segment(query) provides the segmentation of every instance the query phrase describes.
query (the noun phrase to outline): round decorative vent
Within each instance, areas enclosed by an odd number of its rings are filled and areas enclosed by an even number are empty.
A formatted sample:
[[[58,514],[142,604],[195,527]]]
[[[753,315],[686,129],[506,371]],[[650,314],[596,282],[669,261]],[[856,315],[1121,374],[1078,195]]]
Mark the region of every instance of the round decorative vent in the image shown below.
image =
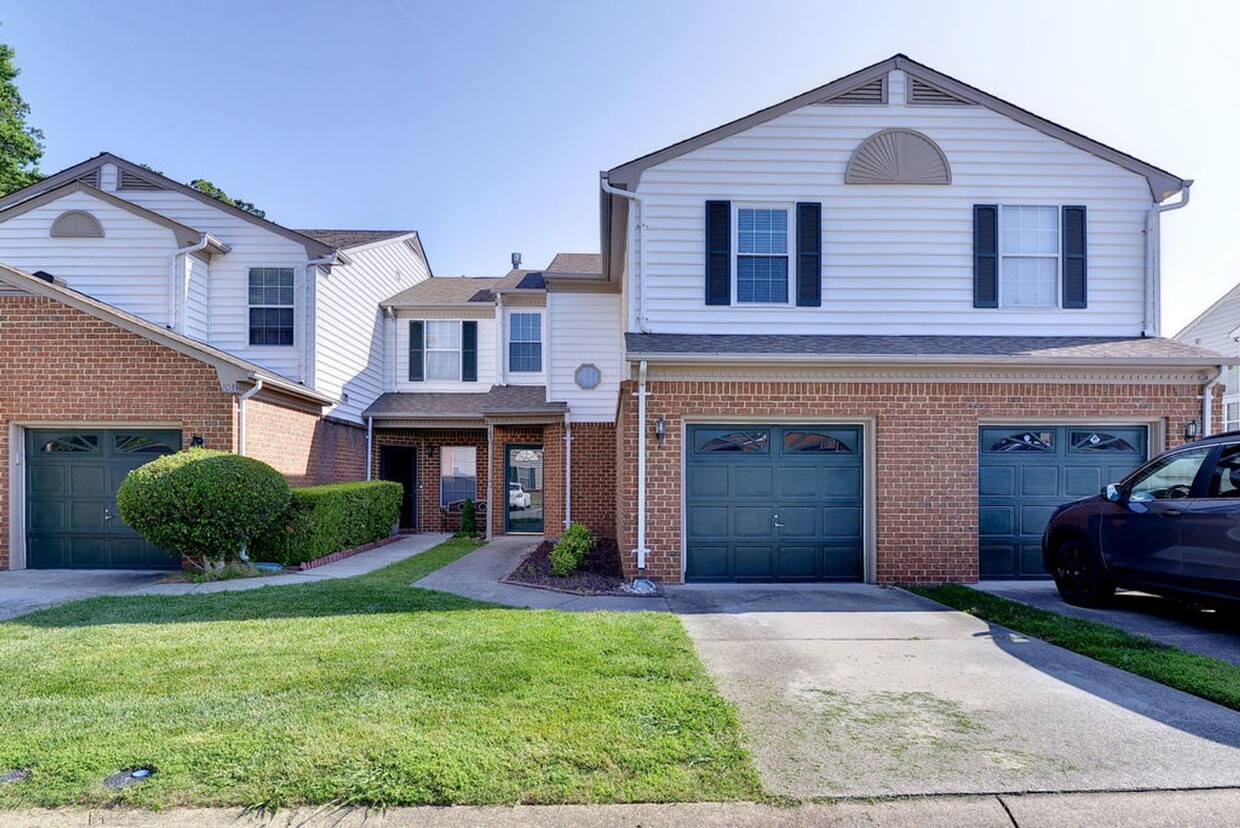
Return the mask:
[[[597,387],[601,381],[601,373],[598,367],[590,362],[579,366],[575,372],[575,381],[578,386],[584,390],[591,390]]]
[[[934,142],[919,132],[905,129],[889,129],[877,133],[864,140],[853,153],[846,168],[845,184],[893,184],[943,185],[951,183],[951,170],[945,155]]]

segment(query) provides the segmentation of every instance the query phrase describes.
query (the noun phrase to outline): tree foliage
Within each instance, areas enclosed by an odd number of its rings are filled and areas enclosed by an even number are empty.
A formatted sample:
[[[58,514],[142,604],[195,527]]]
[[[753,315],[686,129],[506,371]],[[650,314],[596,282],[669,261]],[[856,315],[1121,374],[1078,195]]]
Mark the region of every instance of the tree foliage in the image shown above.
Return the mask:
[[[0,195],[6,195],[36,182],[43,177],[36,166],[43,155],[43,133],[25,123],[31,109],[21,96],[15,80],[20,72],[13,64],[15,50],[7,44],[0,44]]]
[[[265,218],[265,211],[257,207],[253,203],[232,197],[211,182],[200,178],[189,182],[189,186],[228,205],[233,206],[258,217]]]

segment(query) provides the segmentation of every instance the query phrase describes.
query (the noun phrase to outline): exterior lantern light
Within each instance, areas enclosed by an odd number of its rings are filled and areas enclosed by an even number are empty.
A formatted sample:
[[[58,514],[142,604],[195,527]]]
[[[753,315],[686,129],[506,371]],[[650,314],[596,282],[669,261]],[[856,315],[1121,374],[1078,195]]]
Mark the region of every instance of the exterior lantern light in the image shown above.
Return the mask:
[[[1198,437],[1200,429],[1200,423],[1195,419],[1188,422],[1185,429],[1185,439],[1189,441],[1195,440]]]
[[[666,419],[661,415],[654,423],[654,433],[657,440],[661,445],[666,435]]]

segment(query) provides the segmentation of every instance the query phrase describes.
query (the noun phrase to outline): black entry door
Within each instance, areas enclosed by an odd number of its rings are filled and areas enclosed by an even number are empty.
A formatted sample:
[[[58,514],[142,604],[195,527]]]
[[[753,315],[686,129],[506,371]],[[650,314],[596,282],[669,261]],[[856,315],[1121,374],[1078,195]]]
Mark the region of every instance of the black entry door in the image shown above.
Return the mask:
[[[380,465],[379,476],[381,480],[397,482],[401,484],[404,490],[401,506],[400,519],[400,529],[405,530],[415,530],[417,517],[416,506],[417,494],[416,449],[408,446],[380,446]]]
[[[510,533],[520,533],[539,534],[544,532],[543,446],[539,445],[508,445],[506,452],[506,463],[505,532]]]

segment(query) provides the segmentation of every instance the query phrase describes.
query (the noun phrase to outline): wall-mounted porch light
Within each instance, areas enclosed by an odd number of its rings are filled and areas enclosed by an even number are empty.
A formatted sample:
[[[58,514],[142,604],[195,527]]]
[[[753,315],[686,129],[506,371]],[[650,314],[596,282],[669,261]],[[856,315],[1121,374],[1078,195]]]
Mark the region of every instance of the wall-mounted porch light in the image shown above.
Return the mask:
[[[1195,418],[1187,423],[1184,434],[1186,441],[1196,440],[1200,432],[1200,423]]]
[[[660,415],[654,423],[654,434],[657,440],[661,445],[666,435],[666,421],[664,417]]]
[[[205,446],[205,442],[204,438],[200,435],[192,435],[190,442],[190,448],[201,448]]]

